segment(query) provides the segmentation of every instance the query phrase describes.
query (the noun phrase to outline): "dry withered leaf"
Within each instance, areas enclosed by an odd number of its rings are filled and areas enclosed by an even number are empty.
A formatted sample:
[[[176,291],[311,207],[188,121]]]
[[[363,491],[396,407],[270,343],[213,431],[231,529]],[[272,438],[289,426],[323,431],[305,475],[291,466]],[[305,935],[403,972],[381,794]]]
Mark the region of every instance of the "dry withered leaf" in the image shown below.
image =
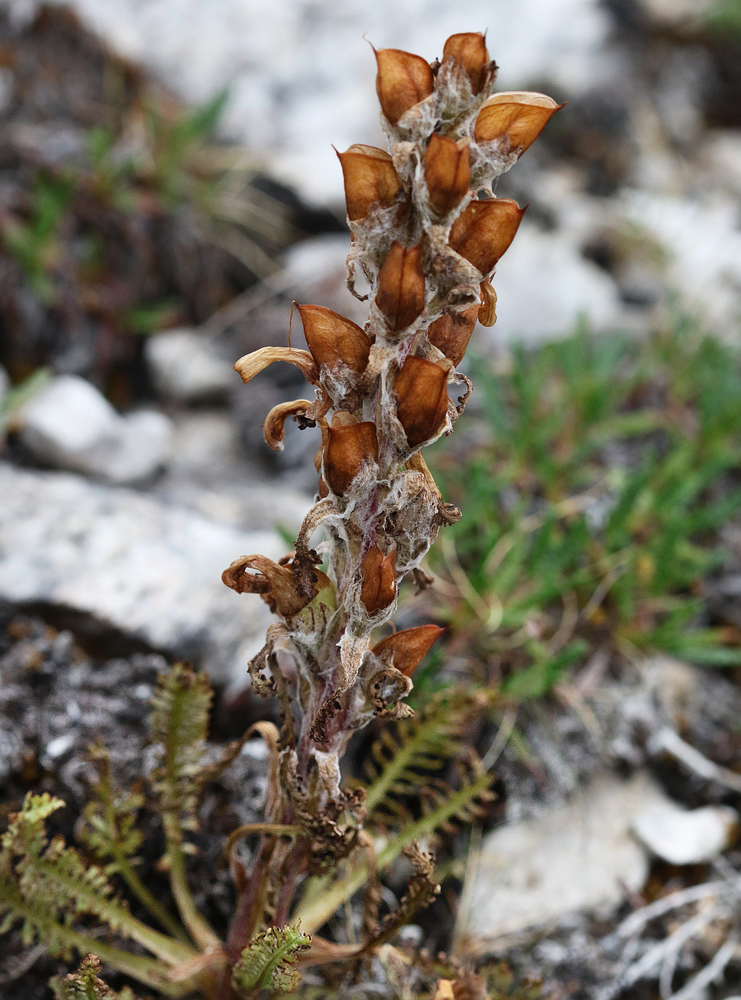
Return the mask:
[[[343,495],[364,465],[369,462],[376,462],[378,458],[378,443],[375,423],[369,421],[351,423],[343,425],[335,420],[328,429],[327,442],[324,451],[324,479],[337,496]]]
[[[477,32],[471,33],[460,33],[450,36],[445,43],[443,51],[443,63],[448,59],[452,60],[463,68],[468,76],[473,94],[479,94],[485,86],[489,77],[491,64],[484,34]]]
[[[320,590],[331,586],[328,576],[316,569],[312,569],[312,593],[307,595],[300,585],[299,578],[300,567],[295,559],[282,566],[263,555],[243,556],[232,562],[222,575],[224,584],[239,593],[259,594],[268,605],[271,611],[286,619],[290,619],[303,610]]]
[[[396,554],[394,549],[385,555],[376,543],[367,552],[361,561],[361,600],[368,614],[372,615],[388,607],[395,599],[397,590],[396,577]]]
[[[367,365],[370,349],[370,341],[364,332],[357,324],[328,308],[316,305],[296,305],[301,317],[307,343],[314,361],[319,368],[325,366],[331,369],[342,363],[357,373],[362,373]]]
[[[512,242],[525,211],[514,200],[494,198],[471,202],[456,220],[451,228],[449,241],[450,247],[471,263],[484,275],[489,275]]]
[[[297,349],[277,347],[265,347],[244,356],[237,361],[233,367],[240,375],[243,382],[247,383],[258,374],[273,363],[279,361],[284,361],[299,367],[308,381],[314,384],[318,383],[318,370],[314,360],[309,352]]]
[[[290,417],[296,417],[305,416],[314,405],[310,400],[298,399],[278,404],[270,410],[264,422],[263,431],[265,440],[271,449],[282,452],[285,433],[285,421]]]
[[[391,156],[386,152],[375,147],[359,144],[353,144],[343,153],[337,153],[343,172],[347,212],[350,221],[356,221],[367,217],[375,206],[389,207],[395,202],[402,188],[401,182],[393,165]]]
[[[375,51],[378,69],[376,84],[377,93],[383,114],[392,125],[396,124],[405,112],[430,95],[434,89],[434,77],[430,66],[424,58],[398,49],[383,49]]]
[[[491,142],[506,139],[511,150],[518,150],[521,155],[538,137],[552,116],[564,106],[546,95],[535,92],[502,92],[491,96],[483,106],[477,117],[474,129],[474,138],[479,143]]]
[[[497,317],[496,313],[497,297],[496,292],[489,281],[485,281],[480,284],[480,288],[482,300],[478,312],[478,320],[483,326],[488,327],[493,326],[496,322]]]
[[[447,386],[449,368],[441,364],[413,356],[408,358],[397,374],[393,387],[393,391],[397,401],[397,416],[405,431],[409,445],[414,448],[434,436],[440,429],[448,411],[448,401]]]
[[[457,140],[433,132],[425,152],[424,169],[430,204],[439,218],[445,218],[454,210],[468,193],[470,184],[469,139]]]
[[[406,676],[410,676],[435,642],[446,630],[433,624],[428,624],[407,629],[391,634],[373,647],[372,652],[377,656],[383,656],[389,663]]]
[[[423,311],[425,304],[425,285],[421,251],[419,247],[405,248],[398,242],[393,242],[378,276],[378,292],[375,300],[389,327],[389,332],[396,333],[407,328]]]
[[[461,312],[447,313],[432,323],[428,329],[427,334],[431,344],[436,347],[457,367],[463,358],[477,321],[481,306],[474,304]]]

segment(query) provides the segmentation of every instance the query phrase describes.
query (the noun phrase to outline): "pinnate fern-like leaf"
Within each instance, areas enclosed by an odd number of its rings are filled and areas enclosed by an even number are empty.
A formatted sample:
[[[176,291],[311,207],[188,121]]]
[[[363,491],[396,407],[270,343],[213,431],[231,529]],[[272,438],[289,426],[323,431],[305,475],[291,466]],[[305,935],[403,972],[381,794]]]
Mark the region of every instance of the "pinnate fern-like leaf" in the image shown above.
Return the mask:
[[[100,978],[101,964],[98,958],[92,954],[84,958],[77,972],[63,977],[54,977],[50,984],[56,1000],[136,1000],[135,996],[128,987],[119,992],[113,990]]]
[[[258,935],[246,946],[233,970],[232,985],[245,998],[251,997],[259,990],[269,989],[281,994],[295,990],[299,984],[299,974],[295,967],[297,957],[310,947],[311,938],[303,932],[298,924],[281,927],[270,927]]]
[[[8,829],[2,838],[0,853],[0,912],[4,909],[6,916],[0,931],[6,931],[18,918],[23,921],[22,937],[26,945],[41,937],[52,953],[68,956],[71,952],[69,937],[64,932],[77,917],[86,914],[94,915],[112,930],[125,930],[127,910],[112,899],[113,891],[104,871],[98,866],[86,864],[75,849],[67,847],[60,836],[49,841],[45,826],[46,819],[64,805],[63,801],[46,794],[39,796],[29,794],[21,811],[12,817]]]
[[[86,805],[81,836],[86,846],[101,860],[110,859],[107,871],[112,872],[120,868],[116,861],[121,858],[134,859],[141,845],[142,835],[136,825],[136,817],[144,802],[144,796],[137,792],[122,792],[113,785],[108,752],[102,746],[94,746],[91,752],[98,769],[98,780],[93,787],[90,801]]]
[[[182,831],[197,829],[197,808],[206,775],[202,762],[212,696],[207,676],[179,663],[161,679],[154,697],[152,722],[153,740],[163,746],[163,761],[153,774],[153,787],[160,800],[168,835],[182,841]]]

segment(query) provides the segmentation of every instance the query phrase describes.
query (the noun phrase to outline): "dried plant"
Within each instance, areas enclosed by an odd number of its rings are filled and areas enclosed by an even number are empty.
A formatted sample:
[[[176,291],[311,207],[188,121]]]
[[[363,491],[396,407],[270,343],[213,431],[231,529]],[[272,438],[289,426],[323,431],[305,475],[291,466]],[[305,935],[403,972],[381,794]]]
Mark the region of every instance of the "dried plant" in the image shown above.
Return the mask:
[[[265,419],[264,435],[271,448],[282,449],[285,421],[292,416],[302,428],[319,425],[323,441],[315,460],[319,476],[318,501],[306,516],[293,553],[279,564],[258,555],[242,556],[224,574],[224,582],[239,593],[260,594],[280,620],[269,628],[266,644],[249,668],[257,692],[281,699],[283,721],[276,776],[269,802],[269,821],[282,826],[298,824],[306,836],[290,844],[273,844],[255,877],[286,889],[268,904],[277,923],[288,915],[297,874],[334,864],[355,846],[362,823],[363,798],[341,786],[340,762],[352,734],[376,717],[403,718],[411,714],[404,700],[412,687],[411,674],[442,630],[428,624],[376,638],[393,616],[402,579],[411,575],[419,588],[428,583],[420,564],[441,527],[455,522],[461,513],[442,499],[421,450],[452,430],[469,397],[472,383],[456,370],[477,322],[494,323],[496,296],[489,282],[496,265],[514,238],[524,212],[514,201],[492,197],[492,183],[529,147],[559,106],[551,98],[535,93],[490,94],[496,71],[481,33],[465,33],[448,38],[441,61],[431,65],[417,55],[393,49],[377,50],[377,90],[391,151],[356,144],[340,155],[352,241],[348,261],[348,288],[371,303],[365,328],[318,304],[297,305],[309,350],[264,348],[240,359],[234,366],[246,383],[277,360],[297,365],[314,389],[314,400],[293,400],[276,406]],[[371,288],[365,297],[355,291],[358,270]],[[244,944],[245,930],[236,924],[232,944]],[[449,387],[463,389],[457,401],[450,400]]]
[[[420,564],[441,527],[455,522],[460,512],[442,499],[421,450],[452,430],[471,392],[471,382],[456,370],[477,322],[494,323],[496,298],[489,279],[515,235],[524,211],[514,202],[492,196],[492,183],[532,143],[559,105],[542,94],[490,94],[496,71],[480,33],[449,37],[439,63],[395,49],[378,50],[377,90],[391,151],[356,145],[340,155],[353,242],[347,265],[351,291],[359,271],[368,283],[369,316],[364,329],[321,305],[297,305],[309,350],[264,347],[234,365],[246,383],[277,360],[298,365],[314,389],[314,399],[291,400],[272,409],[265,421],[265,439],[281,449],[287,418],[321,429],[318,500],[304,520],[292,554],[278,563],[258,554],[240,557],[224,572],[224,582],[239,593],[259,594],[277,616],[249,670],[256,693],[279,699],[282,726],[258,722],[215,762],[203,763],[211,689],[204,678],[181,666],[161,681],[154,705],[154,737],[161,762],[149,780],[166,841],[166,866],[177,918],[153,895],[134,870],[141,839],[131,815],[142,807],[142,796],[124,796],[114,788],[106,756],[98,750],[100,785],[85,818],[85,845],[99,865],[46,833],[45,822],[63,803],[48,796],[30,796],[3,839],[0,855],[0,905],[5,930],[20,920],[27,943],[41,937],[57,955],[94,952],[108,964],[167,996],[199,995],[224,1000],[295,990],[299,966],[344,962],[352,971],[370,953],[388,954],[390,938],[438,891],[433,858],[419,843],[479,815],[490,797],[490,778],[460,735],[485,695],[469,692],[442,692],[416,719],[404,700],[412,687],[412,673],[443,630],[432,623],[384,635],[406,576],[422,588],[430,583]],[[232,762],[254,732],[263,736],[270,750],[265,821],[238,828],[226,847],[236,890],[235,909],[224,941],[199,912],[187,880],[186,859],[204,785]],[[376,717],[395,720],[396,731],[376,742],[368,787],[342,785],[341,762],[351,736]],[[336,910],[364,888],[360,940],[337,944],[316,934]],[[379,872],[404,852],[414,871],[397,909],[382,915]],[[99,979],[96,961],[87,959],[77,974],[55,984],[58,996],[102,998],[116,995]],[[162,929],[135,918],[115,893],[114,875]],[[453,996],[483,996],[484,980],[465,975],[449,982]],[[249,867],[242,862],[235,848],[245,836],[257,838]],[[89,928],[91,917],[118,940],[102,943]],[[149,956],[119,947],[122,938],[135,941]],[[419,803],[412,813],[404,800],[413,790]],[[451,402],[448,389],[459,386],[460,398]]]

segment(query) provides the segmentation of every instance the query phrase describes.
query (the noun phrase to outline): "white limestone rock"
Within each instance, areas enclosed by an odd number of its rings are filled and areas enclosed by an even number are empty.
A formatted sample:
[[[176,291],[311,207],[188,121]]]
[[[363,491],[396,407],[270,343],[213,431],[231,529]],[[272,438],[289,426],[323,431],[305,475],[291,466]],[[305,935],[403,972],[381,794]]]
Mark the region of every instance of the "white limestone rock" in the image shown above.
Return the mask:
[[[260,648],[270,616],[262,601],[232,592],[221,583],[221,572],[238,556],[256,551],[277,559],[286,548],[273,532],[240,530],[216,523],[185,508],[160,503],[129,490],[97,484],[72,474],[31,472],[0,462],[0,598],[15,604],[42,603],[75,612],[97,630],[111,628],[166,654],[203,664],[218,681],[244,678],[246,661]]]
[[[666,801],[663,793],[648,775],[639,772],[627,782],[609,774],[597,779],[568,802],[548,810],[535,819],[503,825],[486,836],[476,856],[470,859],[457,921],[454,952],[459,955],[484,953],[500,938],[533,927],[545,925],[575,912],[612,909],[621,903],[626,891],[639,891],[647,878],[649,864],[646,849],[630,834],[634,818],[653,804]]]
[[[172,425],[165,415],[155,411],[138,411],[122,417],[95,387],[84,379],[73,375],[60,375],[53,379],[30,399],[18,412],[17,422],[21,441],[35,457],[54,467],[83,473],[118,484],[130,484],[148,479],[167,462],[171,447]]]
[[[194,329],[180,328],[159,333],[148,338],[145,347],[145,355],[150,372],[157,390],[171,400],[184,403],[211,401],[226,397],[238,380],[230,364],[217,353],[208,337]]]
[[[642,843],[655,855],[671,864],[678,865],[700,864],[713,860],[731,844],[738,831],[739,816],[735,810],[727,806],[711,805],[688,811],[672,801],[655,802],[636,816],[633,825],[633,831]]]

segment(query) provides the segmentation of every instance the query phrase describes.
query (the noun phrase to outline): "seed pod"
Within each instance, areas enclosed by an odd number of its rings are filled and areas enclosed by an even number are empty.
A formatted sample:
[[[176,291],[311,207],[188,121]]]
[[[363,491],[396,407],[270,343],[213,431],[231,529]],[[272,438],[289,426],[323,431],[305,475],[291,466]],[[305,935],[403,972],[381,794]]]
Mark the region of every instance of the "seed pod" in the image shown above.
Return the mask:
[[[446,629],[432,624],[428,624],[400,631],[393,634],[384,639],[373,647],[372,651],[376,656],[383,657],[394,667],[406,676],[410,676],[435,642]]]
[[[480,284],[480,288],[482,300],[478,313],[478,320],[482,326],[489,327],[494,325],[497,319],[496,310],[497,300],[497,296],[496,292],[489,281],[485,281]]]
[[[493,198],[485,200],[472,202],[456,220],[451,228],[449,241],[451,248],[471,263],[484,275],[491,273],[497,262],[506,251],[514,238],[525,210],[520,208],[514,200]]]
[[[395,600],[397,589],[396,578],[395,549],[385,555],[377,544],[370,548],[363,558],[361,564],[361,600],[369,614],[373,615],[389,606]]]
[[[389,327],[389,332],[396,333],[407,328],[423,311],[425,303],[425,286],[420,247],[406,248],[396,241],[390,248],[378,277],[378,291],[375,300]]]
[[[394,167],[391,156],[383,150],[360,144],[354,144],[344,153],[337,153],[343,172],[348,217],[352,222],[365,218],[375,206],[387,207],[393,204],[401,191],[402,185]]]
[[[469,139],[462,139],[457,142],[453,139],[434,132],[429,141],[425,154],[424,169],[430,203],[439,218],[445,218],[460,202],[468,194],[470,183]]]
[[[463,358],[477,321],[480,309],[479,305],[474,304],[461,312],[449,313],[445,314],[431,324],[427,332],[428,340],[436,347],[457,367]]]
[[[328,429],[328,438],[324,453],[324,479],[337,496],[343,495],[363,466],[369,462],[378,462],[378,444],[376,426],[373,422],[356,422],[343,425],[335,419],[340,415],[336,414],[332,424]]]
[[[302,320],[306,340],[313,358],[319,368],[325,366],[331,369],[342,363],[359,374],[363,372],[367,364],[370,350],[370,341],[364,332],[358,325],[327,308],[316,305],[297,305]]]
[[[377,93],[383,114],[391,125],[395,125],[405,112],[430,95],[434,89],[434,78],[430,65],[422,57],[397,49],[382,49],[375,52],[378,69],[376,84]]]
[[[447,361],[447,366],[413,356],[407,359],[399,371],[394,382],[393,391],[397,401],[397,416],[404,429],[409,445],[415,447],[435,436],[446,418],[448,407],[447,383],[450,365]]]
[[[445,43],[443,51],[443,63],[448,59],[452,60],[464,69],[470,81],[472,93],[475,95],[480,93],[486,85],[491,69],[490,59],[483,33],[461,33],[450,36]]]
[[[517,150],[520,155],[536,140],[552,116],[565,105],[560,105],[546,95],[534,92],[502,92],[491,96],[486,102],[479,113],[474,128],[474,139],[479,143],[506,140],[510,150]]]

